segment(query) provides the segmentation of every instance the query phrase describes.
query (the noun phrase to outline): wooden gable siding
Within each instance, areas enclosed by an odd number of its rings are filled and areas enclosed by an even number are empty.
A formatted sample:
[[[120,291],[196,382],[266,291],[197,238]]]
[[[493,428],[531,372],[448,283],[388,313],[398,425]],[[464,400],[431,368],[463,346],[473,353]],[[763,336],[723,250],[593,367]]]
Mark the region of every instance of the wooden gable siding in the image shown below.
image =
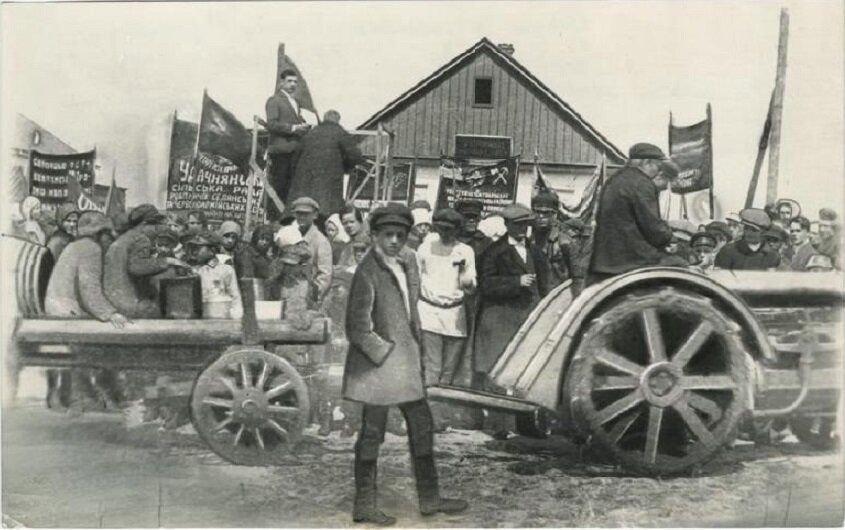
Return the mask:
[[[456,134],[507,136],[512,138],[514,154],[521,154],[524,162],[532,161],[536,145],[542,164],[597,164],[602,158],[602,148],[584,129],[557,110],[547,98],[531,89],[527,83],[515,77],[488,52],[484,50],[472,56],[451,75],[435,84],[382,121],[384,126],[395,133],[393,155],[400,158],[437,158],[442,153],[449,155],[454,154],[454,138]],[[478,108],[473,106],[473,82],[479,76],[493,78],[493,108]],[[365,152],[371,155],[374,151],[374,140],[370,139],[363,143]]]

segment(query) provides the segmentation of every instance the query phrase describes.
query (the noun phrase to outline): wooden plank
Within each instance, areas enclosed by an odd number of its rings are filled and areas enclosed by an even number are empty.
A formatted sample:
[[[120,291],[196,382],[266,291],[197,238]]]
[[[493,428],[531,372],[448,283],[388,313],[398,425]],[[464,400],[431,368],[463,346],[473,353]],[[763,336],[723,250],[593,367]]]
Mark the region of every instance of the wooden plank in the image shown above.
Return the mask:
[[[442,91],[439,86],[432,88],[426,97],[430,99],[431,104],[430,109],[431,114],[430,119],[430,129],[429,133],[430,141],[430,152],[446,152],[442,145],[443,128],[441,128],[442,124],[443,106],[444,104]]]
[[[508,124],[507,128],[509,135],[513,138],[512,147],[515,153],[518,146],[518,142],[517,131],[518,133],[519,107],[520,102],[518,96],[520,88],[518,80],[512,77],[509,77],[508,116]]]
[[[135,320],[123,329],[116,329],[112,324],[86,319],[21,319],[15,334],[15,341],[24,344],[76,344],[155,345],[240,344],[242,328],[240,320],[198,319],[194,320],[144,319]],[[307,343],[325,343],[328,339],[328,319],[318,318],[313,321],[310,329],[298,330],[288,321],[258,321],[262,340],[266,342]]]
[[[572,139],[573,133],[571,125],[566,121],[564,128],[563,146],[564,158],[564,163],[577,162],[577,160],[574,155]]]
[[[519,399],[502,395],[459,387],[439,385],[427,388],[427,398],[434,400],[453,402],[490,409],[509,412],[533,412],[539,407],[535,404]]]
[[[563,119],[555,112],[555,131],[554,160],[557,162],[562,163],[566,162],[564,145],[565,139],[565,129],[567,126]]]

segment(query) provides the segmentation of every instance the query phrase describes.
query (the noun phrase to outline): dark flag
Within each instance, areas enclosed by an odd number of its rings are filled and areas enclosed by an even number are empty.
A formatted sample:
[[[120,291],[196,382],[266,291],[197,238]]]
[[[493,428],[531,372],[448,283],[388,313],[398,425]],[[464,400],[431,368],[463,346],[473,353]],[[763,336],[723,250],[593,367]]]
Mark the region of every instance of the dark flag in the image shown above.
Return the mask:
[[[199,127],[198,151],[208,154],[222,157],[245,170],[249,167],[249,163],[251,152],[251,135],[235,116],[204,93],[202,111]]]
[[[105,214],[110,217],[116,214],[125,212],[125,195],[116,185],[114,175],[112,175],[112,180],[105,203]]]
[[[682,194],[712,188],[712,121],[708,119],[689,126],[679,127],[672,124],[670,117],[669,136],[669,156],[679,167],[678,177],[671,183],[671,192]]]
[[[306,80],[302,73],[290,57],[284,53],[284,45],[280,44],[279,48],[276,83],[276,90],[277,92],[280,81],[279,77],[282,72],[288,69],[292,70],[297,73],[298,82],[294,97],[301,109],[306,109],[318,115]]]

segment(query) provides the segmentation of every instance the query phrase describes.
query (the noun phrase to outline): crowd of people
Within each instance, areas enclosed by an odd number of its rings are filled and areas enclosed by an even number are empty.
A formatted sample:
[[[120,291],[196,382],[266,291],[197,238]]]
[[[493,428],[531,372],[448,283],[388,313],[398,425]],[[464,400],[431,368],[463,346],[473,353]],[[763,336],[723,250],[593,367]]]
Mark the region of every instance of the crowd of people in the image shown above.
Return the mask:
[[[749,208],[696,227],[687,220],[665,221],[659,213],[659,195],[677,175],[677,168],[656,145],[634,144],[624,167],[606,179],[594,212],[582,218],[566,218],[557,195],[548,189],[534,194],[530,206],[514,203],[493,214],[503,219],[504,233],[490,234],[479,229],[485,205],[467,199],[433,211],[425,200],[407,206],[391,203],[367,213],[342,200],[343,173],[361,157],[340,126],[337,113],[327,113],[325,123],[312,129],[302,122],[294,95],[297,80],[294,71],[281,73],[280,90],[267,103],[271,184],[286,207],[271,202],[267,222],[246,230],[237,220],[226,220],[213,228],[203,211],[162,212],[149,203],[110,218],[96,211],[79,212],[70,204],[56,208],[52,228],[42,224],[39,200],[30,196],[21,203],[21,234],[48,248],[56,263],[46,291],[45,310],[49,316],[98,319],[120,329],[133,324],[132,319],[164,318],[161,293],[167,278],[199,278],[203,317],[239,319],[243,313],[240,279],[260,280],[265,300],[281,300],[298,310],[324,312],[333,318],[335,334],[344,336],[338,362],[345,362],[343,398],[364,404],[356,451],[354,520],[379,524],[396,522],[377,508],[375,488],[376,461],[391,406],[398,406],[406,419],[423,514],[463,511],[467,503],[440,497],[433,457],[433,432],[448,425],[448,418],[434,418],[426,398],[425,386],[459,383],[483,390],[497,390],[488,375],[511,339],[540,300],[554,288],[571,279],[574,292],[613,276],[649,266],[685,267],[702,273],[715,269],[750,270],[828,271],[841,269],[841,231],[835,211],[825,208],[811,221],[796,202],[785,198],[763,209]],[[115,380],[115,374],[101,370],[93,379],[87,371],[50,371],[48,406],[84,411],[96,385]],[[504,439],[514,429],[506,415],[489,413],[476,426]],[[118,403],[122,398],[116,384],[101,398]]]

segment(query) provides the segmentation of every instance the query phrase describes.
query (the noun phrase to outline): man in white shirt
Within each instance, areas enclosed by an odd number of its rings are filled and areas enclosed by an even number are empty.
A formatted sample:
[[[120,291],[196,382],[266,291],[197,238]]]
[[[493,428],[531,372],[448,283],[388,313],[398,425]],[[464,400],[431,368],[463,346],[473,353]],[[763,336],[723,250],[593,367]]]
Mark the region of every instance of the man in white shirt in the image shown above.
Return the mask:
[[[312,282],[315,287],[315,300],[318,304],[323,300],[331,285],[333,269],[332,248],[326,236],[321,233],[314,223],[320,208],[319,203],[310,197],[300,197],[292,202],[291,209],[304,240],[308,243],[312,258]]]
[[[458,367],[468,334],[467,314],[464,302],[465,295],[476,288],[475,256],[472,248],[456,240],[464,222],[461,216],[455,209],[445,208],[435,212],[433,218],[434,233],[423,241],[417,251],[421,280],[421,290],[418,308],[422,332],[422,344],[424,355],[425,382],[427,386],[438,384],[450,384]]]

